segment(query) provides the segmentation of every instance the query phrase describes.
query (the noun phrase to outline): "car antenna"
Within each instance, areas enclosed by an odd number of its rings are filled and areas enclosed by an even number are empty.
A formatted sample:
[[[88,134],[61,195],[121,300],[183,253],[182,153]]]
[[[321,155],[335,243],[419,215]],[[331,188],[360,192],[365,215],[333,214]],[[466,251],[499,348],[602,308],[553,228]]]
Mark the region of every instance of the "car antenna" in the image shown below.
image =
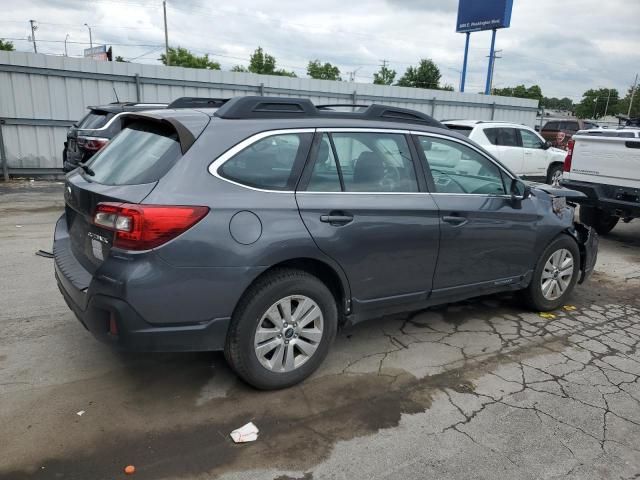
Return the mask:
[[[119,100],[115,86],[112,86],[117,103],[120,103]]]

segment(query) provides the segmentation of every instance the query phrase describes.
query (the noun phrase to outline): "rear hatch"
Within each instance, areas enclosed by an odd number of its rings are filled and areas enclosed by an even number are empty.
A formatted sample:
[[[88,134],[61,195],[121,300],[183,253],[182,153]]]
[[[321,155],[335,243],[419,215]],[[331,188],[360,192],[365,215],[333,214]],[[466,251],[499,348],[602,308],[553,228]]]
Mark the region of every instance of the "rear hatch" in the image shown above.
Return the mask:
[[[72,254],[92,275],[108,256],[113,244],[114,234],[112,230],[95,225],[94,221],[97,205],[102,202],[140,204],[155,187],[157,183],[182,156],[208,124],[209,116],[199,112],[189,114],[188,128],[178,121],[148,114],[133,114],[125,116],[125,128],[103,149],[90,159],[85,169],[79,169],[68,176],[65,187],[66,219]]]
[[[79,145],[78,140],[78,136],[88,136],[92,137],[98,135],[95,130],[103,128],[116,114],[115,112],[98,109],[91,109],[88,114],[70,128],[67,133],[67,157],[76,163],[78,163],[83,160],[84,149],[83,145]],[[91,151],[91,154],[96,153]],[[87,130],[85,133],[83,130]]]

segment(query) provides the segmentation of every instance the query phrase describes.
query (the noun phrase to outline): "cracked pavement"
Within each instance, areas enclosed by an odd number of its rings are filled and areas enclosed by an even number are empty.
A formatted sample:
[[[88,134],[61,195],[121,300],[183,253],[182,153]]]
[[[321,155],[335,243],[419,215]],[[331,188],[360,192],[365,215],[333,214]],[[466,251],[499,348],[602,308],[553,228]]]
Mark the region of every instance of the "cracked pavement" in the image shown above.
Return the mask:
[[[137,465],[136,478],[243,479],[525,478],[640,479],[640,221],[620,225],[601,244],[599,261],[593,279],[577,289],[571,303],[548,318],[523,310],[512,295],[491,296],[414,313],[385,318],[341,330],[324,365],[305,383],[281,392],[258,392],[244,385],[227,369],[221,354],[121,354],[95,341],[74,319],[54,285],[51,260],[33,255],[37,249],[50,249],[53,223],[62,209],[62,186],[52,182],[0,185],[0,262],[2,266],[0,323],[0,479],[45,478],[82,479],[124,478],[123,466]],[[259,440],[252,444],[234,445],[227,434],[250,420],[260,428]]]

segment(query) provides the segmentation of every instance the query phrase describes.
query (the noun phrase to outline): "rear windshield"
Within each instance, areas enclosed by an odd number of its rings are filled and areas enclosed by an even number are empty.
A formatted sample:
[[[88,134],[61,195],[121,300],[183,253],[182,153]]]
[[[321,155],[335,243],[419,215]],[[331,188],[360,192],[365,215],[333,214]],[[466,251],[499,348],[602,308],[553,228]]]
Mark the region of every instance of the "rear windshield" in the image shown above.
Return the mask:
[[[468,126],[456,125],[447,125],[448,128],[468,137],[469,137],[470,134],[472,130],[472,127]]]
[[[103,127],[107,122],[111,118],[115,115],[110,112],[101,111],[97,110],[91,110],[83,119],[78,122],[77,127],[81,129],[95,129]]]
[[[175,163],[181,156],[181,150],[176,132],[169,128],[161,125],[137,122],[130,125],[118,134],[101,150],[88,163],[93,175],[86,174],[87,179],[94,182],[110,185],[127,185],[149,183],[159,180]]]

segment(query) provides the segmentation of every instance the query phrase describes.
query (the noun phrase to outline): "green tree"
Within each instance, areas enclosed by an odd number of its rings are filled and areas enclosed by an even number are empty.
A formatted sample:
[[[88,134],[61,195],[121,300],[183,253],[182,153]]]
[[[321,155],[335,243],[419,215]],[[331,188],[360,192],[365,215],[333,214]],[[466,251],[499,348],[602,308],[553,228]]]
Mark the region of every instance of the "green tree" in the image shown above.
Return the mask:
[[[521,98],[532,99],[542,101],[544,97],[543,97],[541,89],[538,85],[533,85],[527,88],[525,85],[518,85],[514,87],[497,88],[493,89],[493,95]]]
[[[296,73],[281,69],[277,69],[276,60],[274,56],[268,54],[259,46],[250,57],[249,65],[247,69],[243,70],[244,67],[238,66],[231,71],[247,71],[252,73],[261,74],[283,76],[296,77]]]
[[[630,118],[636,118],[640,117],[640,86],[636,86],[635,94],[633,97],[633,103],[630,114]],[[631,86],[628,91],[626,96],[620,101],[619,106],[619,113],[622,114],[627,115],[633,92],[633,86]]]
[[[573,101],[569,98],[565,97],[561,99],[554,97],[543,97],[541,102],[541,106],[548,109],[553,109],[567,111],[573,111],[574,107]]]
[[[315,79],[332,80],[337,81],[341,81],[340,72],[339,68],[327,62],[323,64],[317,59],[309,62],[307,68],[307,73],[311,78]]]
[[[122,56],[118,55],[117,57],[116,55],[115,61],[117,62],[121,62],[128,63]]]
[[[201,56],[197,56],[185,48],[181,47],[174,48],[173,46],[168,48],[170,64],[172,66],[178,66],[190,68],[196,68],[214,70],[220,70],[221,68],[219,63],[211,60],[209,60],[208,54]],[[165,65],[167,65],[166,53],[163,53],[160,58],[161,62]]]
[[[576,106],[575,111],[576,116],[580,118],[592,118],[597,119],[603,117],[606,111],[606,115],[614,115],[618,113],[620,109],[619,95],[617,89],[598,88],[600,89],[590,89],[583,93],[581,102]]]
[[[14,51],[15,49],[14,45],[13,43],[9,41],[5,41],[4,39],[0,39],[0,51]]]
[[[392,85],[395,79],[396,75],[396,71],[389,68],[385,64],[380,67],[380,70],[376,73],[374,73],[374,79],[373,83],[379,85]]]
[[[244,73],[248,72],[248,69],[246,67],[239,65],[235,65],[237,66],[232,67],[231,71],[234,72],[244,72]]]
[[[440,84],[441,74],[439,69],[435,63],[430,59],[421,59],[419,65],[415,67],[413,66],[408,67],[404,74],[395,85],[400,86],[429,89],[440,89]]]

